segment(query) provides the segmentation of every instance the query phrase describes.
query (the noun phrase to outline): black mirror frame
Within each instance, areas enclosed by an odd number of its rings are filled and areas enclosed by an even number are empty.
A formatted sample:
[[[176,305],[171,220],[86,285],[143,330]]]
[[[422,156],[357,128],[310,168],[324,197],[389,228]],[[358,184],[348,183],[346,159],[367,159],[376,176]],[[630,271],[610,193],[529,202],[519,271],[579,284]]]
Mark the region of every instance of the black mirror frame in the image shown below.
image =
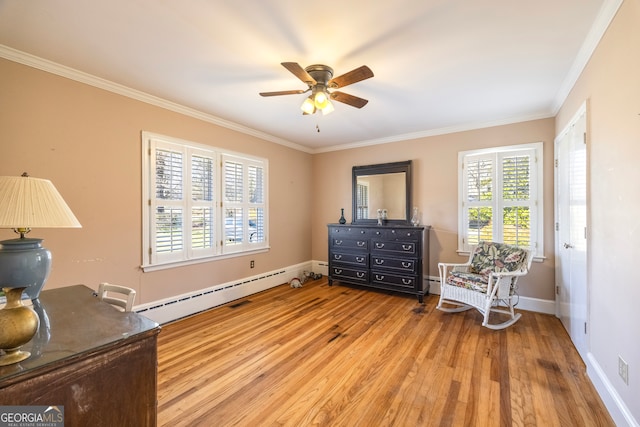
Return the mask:
[[[407,161],[361,166],[354,166],[352,170],[352,224],[377,224],[377,218],[371,219],[357,219],[357,180],[358,176],[369,175],[376,175],[392,173],[405,173],[405,184],[406,194],[405,196],[406,206],[405,210],[406,214],[406,219],[390,219],[384,222],[387,224],[409,225],[411,220],[412,192],[412,179],[411,175],[412,161]]]

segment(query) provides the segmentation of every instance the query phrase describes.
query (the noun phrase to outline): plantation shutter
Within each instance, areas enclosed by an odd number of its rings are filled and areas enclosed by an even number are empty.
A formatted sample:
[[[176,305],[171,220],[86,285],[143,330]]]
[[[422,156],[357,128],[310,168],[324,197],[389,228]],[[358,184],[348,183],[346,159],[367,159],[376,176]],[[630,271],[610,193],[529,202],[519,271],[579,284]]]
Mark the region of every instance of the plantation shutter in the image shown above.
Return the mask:
[[[464,167],[465,175],[464,215],[463,220],[467,230],[466,239],[466,245],[476,245],[482,240],[493,240],[493,220],[494,204],[493,191],[495,183],[495,161],[493,156],[475,156],[465,159]]]
[[[178,149],[172,149],[167,146],[162,148],[158,147],[154,151],[155,169],[153,184],[155,197],[152,201],[153,213],[153,225],[154,229],[152,247],[152,251],[155,257],[172,259],[182,257],[181,253],[184,249],[184,208],[183,204],[184,196],[184,172],[183,163],[184,153]]]
[[[147,271],[200,262],[220,256],[231,254],[268,249],[268,212],[267,208],[268,170],[268,160],[241,154],[219,151],[208,146],[154,134],[143,132],[143,180],[142,185],[143,193],[143,246],[143,270]]]
[[[265,195],[265,170],[263,166],[249,164],[248,169],[249,201],[248,214],[248,241],[252,244],[265,242],[265,216],[266,212]]]
[[[536,237],[537,217],[538,217],[536,152],[534,148],[499,151],[489,153],[469,154],[464,156],[462,174],[462,204],[461,229],[462,250],[466,250],[482,241],[493,241],[511,244],[535,250],[537,244]]]
[[[192,153],[191,158],[191,243],[192,256],[197,256],[198,253],[209,252],[215,247],[214,230],[214,170],[215,160],[212,156],[198,153]]]
[[[225,155],[223,159],[224,181],[224,211],[225,221],[223,246],[227,252],[245,249],[252,245],[266,242],[266,210],[265,169],[263,164],[247,158]]]
[[[223,166],[224,182],[224,218],[225,222],[224,229],[224,246],[241,245],[243,241],[243,184],[244,166],[241,162],[235,161],[228,156],[224,156]]]
[[[531,195],[530,191],[531,165],[534,158],[529,152],[521,154],[506,155],[501,158],[502,170],[502,227],[503,242],[524,247],[531,247]]]

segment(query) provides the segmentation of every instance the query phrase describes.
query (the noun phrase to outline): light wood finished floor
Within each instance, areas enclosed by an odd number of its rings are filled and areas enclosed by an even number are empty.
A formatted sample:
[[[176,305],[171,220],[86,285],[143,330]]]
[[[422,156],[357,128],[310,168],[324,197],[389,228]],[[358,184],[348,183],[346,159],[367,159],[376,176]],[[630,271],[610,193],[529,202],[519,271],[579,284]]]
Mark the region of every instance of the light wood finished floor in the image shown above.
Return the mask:
[[[452,314],[436,311],[437,295],[427,297],[423,306],[415,297],[389,294],[339,285],[329,286],[325,277],[296,289],[284,285],[164,326],[159,336],[158,425],[167,426],[410,426],[614,426],[613,422],[585,373],[585,367],[557,318],[525,311],[521,320],[507,330],[493,331],[480,327],[481,317],[476,311]]]

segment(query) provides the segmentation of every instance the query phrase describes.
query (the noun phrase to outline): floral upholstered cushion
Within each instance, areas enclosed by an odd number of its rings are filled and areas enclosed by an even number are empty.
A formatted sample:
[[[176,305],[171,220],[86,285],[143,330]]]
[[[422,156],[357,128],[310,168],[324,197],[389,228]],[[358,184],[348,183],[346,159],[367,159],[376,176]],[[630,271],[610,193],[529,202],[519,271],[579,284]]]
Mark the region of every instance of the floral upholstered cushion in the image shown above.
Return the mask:
[[[474,251],[470,267],[470,272],[483,275],[487,275],[493,272],[513,272],[521,269],[527,258],[527,250],[506,244],[491,242],[480,242]]]
[[[486,293],[488,288],[489,276],[491,272],[500,273],[519,271],[527,260],[528,250],[505,244],[492,242],[480,242],[478,246],[474,250],[470,265],[467,271],[453,270],[446,279],[447,284],[480,292]],[[512,294],[514,291],[513,287],[515,282],[514,277],[511,278]]]
[[[455,271],[454,270],[447,278],[446,282],[450,285],[464,288],[480,292],[486,293],[488,285],[488,275],[485,275]]]

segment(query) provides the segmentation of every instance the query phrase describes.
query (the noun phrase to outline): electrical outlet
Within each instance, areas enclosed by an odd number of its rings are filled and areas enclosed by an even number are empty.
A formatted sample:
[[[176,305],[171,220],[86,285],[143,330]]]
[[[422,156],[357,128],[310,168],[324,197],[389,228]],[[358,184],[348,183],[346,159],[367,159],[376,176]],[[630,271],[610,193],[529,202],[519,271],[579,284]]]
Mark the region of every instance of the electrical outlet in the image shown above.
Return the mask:
[[[256,261],[252,260],[250,262],[250,268],[254,268],[255,266],[255,262]]]
[[[629,384],[628,379],[628,365],[626,361],[620,356],[619,355],[618,362],[618,371],[619,375],[627,385]]]

